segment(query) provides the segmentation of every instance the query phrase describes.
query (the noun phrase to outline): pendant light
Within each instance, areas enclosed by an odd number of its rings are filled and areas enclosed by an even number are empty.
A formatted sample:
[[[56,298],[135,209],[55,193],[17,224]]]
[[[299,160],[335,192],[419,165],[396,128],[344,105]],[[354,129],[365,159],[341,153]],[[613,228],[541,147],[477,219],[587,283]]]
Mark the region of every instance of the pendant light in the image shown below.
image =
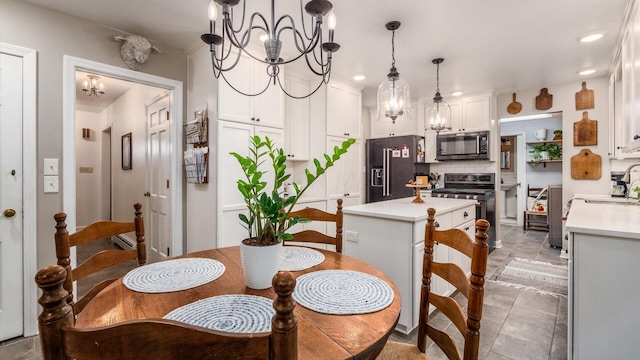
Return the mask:
[[[437,66],[437,83],[436,92],[432,103],[427,107],[425,117],[425,129],[435,130],[438,134],[441,130],[451,130],[451,111],[450,107],[442,97],[439,90],[439,65],[445,60],[442,58],[437,58],[432,60],[432,63]]]
[[[394,124],[397,117],[403,115],[410,116],[410,91],[408,83],[399,77],[399,73],[395,66],[395,32],[402,24],[398,21],[391,21],[386,24],[386,29],[392,31],[392,66],[387,76],[387,80],[380,84],[378,90],[378,116],[383,116],[391,118]]]

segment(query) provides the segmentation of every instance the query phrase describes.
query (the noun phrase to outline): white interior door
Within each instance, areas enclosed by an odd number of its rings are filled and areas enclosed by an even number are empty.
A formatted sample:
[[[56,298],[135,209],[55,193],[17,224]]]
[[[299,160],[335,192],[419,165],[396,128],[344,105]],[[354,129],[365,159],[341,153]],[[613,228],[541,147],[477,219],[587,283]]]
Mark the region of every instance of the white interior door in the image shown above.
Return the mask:
[[[22,125],[23,121],[22,104],[23,83],[22,78],[23,74],[21,57],[4,54],[0,54],[0,212],[0,273],[0,341],[23,335],[23,278],[22,274],[23,264],[23,230],[22,139]]]
[[[169,95],[167,94],[147,105],[147,144],[148,148],[147,161],[149,179],[148,184],[148,202],[145,207],[147,208],[145,220],[145,241],[147,245],[148,258],[149,262],[155,262],[163,260],[171,256],[172,237],[171,226],[172,217],[171,210],[171,185],[170,181],[171,149],[170,129],[171,125],[170,102]]]

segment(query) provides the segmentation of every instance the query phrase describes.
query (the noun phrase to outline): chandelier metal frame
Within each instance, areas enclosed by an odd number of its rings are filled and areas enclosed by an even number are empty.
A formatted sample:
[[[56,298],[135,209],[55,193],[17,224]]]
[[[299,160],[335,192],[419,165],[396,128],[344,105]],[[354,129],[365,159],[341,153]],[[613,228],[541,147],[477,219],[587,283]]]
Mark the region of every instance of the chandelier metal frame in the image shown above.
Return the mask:
[[[300,0],[300,8],[301,30],[297,28],[293,17],[287,14],[275,19],[275,0],[271,0],[271,10],[269,20],[258,12],[251,14],[245,28],[245,21],[247,16],[246,5],[246,0],[243,0],[241,21],[237,28],[234,19],[234,7],[239,4],[240,0],[212,0],[209,6],[209,18],[210,22],[209,33],[201,34],[201,40],[210,46],[212,65],[214,77],[218,79],[222,77],[227,84],[237,92],[246,96],[256,96],[265,92],[271,84],[278,85],[287,96],[299,99],[305,98],[316,92],[322,84],[326,84],[330,81],[332,58],[333,53],[339,50],[340,45],[334,42],[335,16],[332,11],[333,7],[332,3],[326,0],[311,0],[304,6]],[[232,69],[238,64],[242,53],[266,65],[266,71],[269,77],[265,87],[257,89],[255,93],[247,93],[240,90],[229,82],[224,73]],[[309,69],[316,75],[321,77],[319,84],[308,94],[301,96],[290,94],[284,87],[280,78],[280,66],[293,62],[301,58],[305,60]],[[280,55],[282,44],[281,37],[285,34],[292,34],[293,42],[298,53],[290,59],[284,60]],[[269,37],[264,40],[265,54],[261,56],[253,54],[248,48],[251,42],[254,32],[261,32]],[[216,3],[222,7],[222,27],[221,35],[216,33],[215,25],[217,14],[217,8]],[[328,17],[329,41],[323,42],[322,27],[324,15]],[[304,11],[312,17],[311,24],[308,29],[305,23]]]
[[[102,87],[104,86],[99,81],[100,77],[96,75],[86,75],[90,80],[85,80],[82,91],[85,95],[89,96],[93,95],[100,99],[105,93]]]

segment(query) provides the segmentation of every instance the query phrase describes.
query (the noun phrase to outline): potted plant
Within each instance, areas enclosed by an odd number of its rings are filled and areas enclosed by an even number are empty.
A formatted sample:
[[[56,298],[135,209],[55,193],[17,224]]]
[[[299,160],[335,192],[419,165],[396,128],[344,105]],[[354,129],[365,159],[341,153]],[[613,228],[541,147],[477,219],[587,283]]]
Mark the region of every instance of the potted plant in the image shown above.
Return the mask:
[[[546,145],[546,150],[550,159],[553,160],[558,160],[562,158],[562,147],[556,143],[549,143],[547,144]]]
[[[563,131],[561,130],[554,130],[553,135],[554,133],[554,137],[553,140],[562,140],[562,135]]]
[[[289,240],[294,237],[286,231],[292,226],[305,220],[298,217],[288,218],[290,213],[302,194],[329,168],[346,153],[348,148],[354,143],[355,139],[345,140],[340,147],[334,147],[332,155],[324,154],[324,165],[317,159],[312,160],[315,166],[314,170],[305,169],[306,183],[302,188],[293,181],[292,186],[295,193],[284,197],[284,185],[291,175],[286,173],[286,156],[283,149],[276,147],[270,138],[262,139],[258,136],[252,136],[251,140],[249,156],[244,156],[234,152],[229,153],[236,158],[246,178],[237,180],[237,187],[242,195],[248,210],[248,214],[240,214],[239,219],[248,232],[248,237],[241,242],[241,251],[243,270],[248,287],[256,289],[264,289],[271,286],[271,280],[277,271],[277,263],[283,240]],[[271,171],[264,170],[263,166],[270,162]],[[273,177],[270,186],[266,179],[269,175]]]
[[[540,145],[535,145],[529,152],[533,154],[534,155],[533,160],[532,159],[533,164],[539,164],[541,161],[550,159],[547,150],[547,144],[538,144]]]

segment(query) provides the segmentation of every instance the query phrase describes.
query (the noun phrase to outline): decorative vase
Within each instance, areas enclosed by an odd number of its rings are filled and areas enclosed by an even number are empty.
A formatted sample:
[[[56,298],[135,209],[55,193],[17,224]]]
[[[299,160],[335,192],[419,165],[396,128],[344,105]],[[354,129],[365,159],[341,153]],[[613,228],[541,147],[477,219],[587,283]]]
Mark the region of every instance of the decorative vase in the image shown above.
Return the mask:
[[[273,276],[277,273],[280,256],[283,244],[279,243],[273,245],[261,246],[254,246],[245,244],[248,240],[241,241],[240,247],[243,272],[247,287],[257,290],[271,288]]]
[[[540,152],[541,160],[549,160],[549,156],[547,151],[542,151]]]

